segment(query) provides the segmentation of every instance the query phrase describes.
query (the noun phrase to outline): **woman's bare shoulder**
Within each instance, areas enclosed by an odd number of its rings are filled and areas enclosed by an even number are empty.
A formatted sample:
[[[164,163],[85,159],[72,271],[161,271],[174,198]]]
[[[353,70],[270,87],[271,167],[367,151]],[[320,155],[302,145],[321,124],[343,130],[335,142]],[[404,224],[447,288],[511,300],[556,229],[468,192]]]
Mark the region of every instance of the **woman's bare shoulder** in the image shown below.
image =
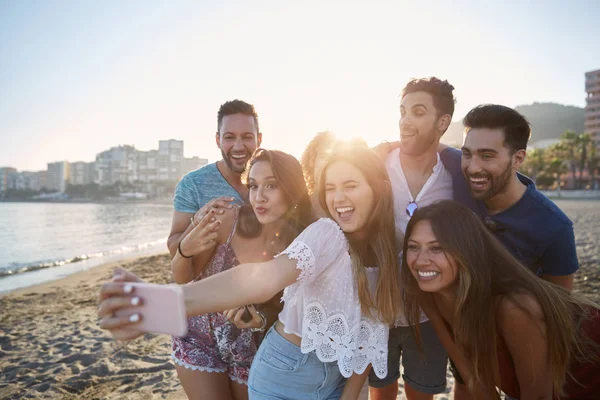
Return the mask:
[[[496,307],[496,321],[499,328],[503,331],[512,331],[515,329],[523,329],[526,327],[537,327],[538,329],[543,327],[544,315],[542,307],[533,294],[521,293],[520,294],[506,295],[498,299]]]

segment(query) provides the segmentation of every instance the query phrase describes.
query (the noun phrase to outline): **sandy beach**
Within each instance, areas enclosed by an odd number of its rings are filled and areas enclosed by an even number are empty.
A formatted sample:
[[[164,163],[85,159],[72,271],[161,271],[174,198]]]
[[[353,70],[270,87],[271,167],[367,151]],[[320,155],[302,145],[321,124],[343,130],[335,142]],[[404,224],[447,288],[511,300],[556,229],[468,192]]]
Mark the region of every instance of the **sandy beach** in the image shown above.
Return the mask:
[[[185,395],[178,381],[170,356],[169,336],[148,334],[137,340],[126,344],[114,342],[108,334],[98,328],[96,314],[98,290],[101,283],[109,279],[114,268],[119,265],[131,270],[149,282],[166,283],[171,279],[168,256],[164,254],[108,264],[55,281],[13,292],[0,298],[0,399],[45,398],[84,399],[186,399]],[[556,202],[574,222],[579,259],[581,268],[576,278],[576,290],[600,303],[600,201],[569,201]],[[448,399],[449,395],[437,395],[435,400]]]

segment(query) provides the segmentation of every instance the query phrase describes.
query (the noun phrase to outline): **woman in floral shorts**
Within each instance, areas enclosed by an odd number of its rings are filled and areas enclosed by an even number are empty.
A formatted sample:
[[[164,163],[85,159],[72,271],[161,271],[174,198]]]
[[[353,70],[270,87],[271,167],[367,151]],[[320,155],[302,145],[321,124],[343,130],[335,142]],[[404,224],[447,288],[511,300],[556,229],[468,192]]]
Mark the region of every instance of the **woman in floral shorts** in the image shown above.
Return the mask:
[[[286,248],[293,240],[312,220],[310,202],[299,162],[292,156],[283,152],[258,149],[254,154],[243,177],[249,189],[249,205],[242,206],[237,212],[220,215],[210,211],[198,222],[181,242],[180,248],[172,262],[173,271],[194,268],[198,259],[207,254],[181,254],[181,248],[187,248],[184,242],[188,240],[196,242],[215,240],[216,249],[203,270],[194,272],[197,281],[239,265],[239,258],[246,262],[260,262],[267,261]],[[188,334],[184,337],[173,337],[172,354],[181,383],[190,399],[244,399],[248,397],[247,389],[248,373],[263,332],[274,323],[281,308],[281,295],[277,295],[267,303],[254,307],[243,308],[188,318]],[[194,264],[190,264],[190,258],[195,256]],[[243,314],[251,316],[249,321]]]

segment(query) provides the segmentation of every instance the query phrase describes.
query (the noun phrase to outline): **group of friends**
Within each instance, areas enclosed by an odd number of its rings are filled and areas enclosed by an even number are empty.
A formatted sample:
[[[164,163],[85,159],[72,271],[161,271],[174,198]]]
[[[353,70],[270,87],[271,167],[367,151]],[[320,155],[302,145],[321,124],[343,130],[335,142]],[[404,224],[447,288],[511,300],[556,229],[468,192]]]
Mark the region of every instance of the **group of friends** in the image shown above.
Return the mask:
[[[261,148],[262,136],[255,107],[241,100],[226,101],[219,109],[215,139],[223,159],[186,174],[176,187],[171,231],[168,242],[173,280],[182,285],[189,326],[187,336],[172,338],[172,355],[182,386],[190,399],[356,399],[368,378],[370,399],[396,399],[401,367],[406,399],[428,400],[445,391],[448,361],[455,378],[454,399],[522,399],[600,399],[600,315],[597,304],[571,293],[574,275],[579,268],[572,221],[518,170],[525,159],[530,127],[526,118],[507,106],[488,104],[475,107],[464,117],[465,135],[461,150],[439,144],[451,122],[455,107],[454,86],[434,77],[410,80],[401,92],[399,128],[400,140],[370,148],[361,140],[339,141],[331,131],[317,134],[308,145],[300,162],[285,152]],[[120,267],[100,291],[99,324],[117,340],[131,340],[144,334],[136,326],[144,316],[140,313],[119,314],[119,309],[137,307],[144,302],[128,284],[141,279]]]

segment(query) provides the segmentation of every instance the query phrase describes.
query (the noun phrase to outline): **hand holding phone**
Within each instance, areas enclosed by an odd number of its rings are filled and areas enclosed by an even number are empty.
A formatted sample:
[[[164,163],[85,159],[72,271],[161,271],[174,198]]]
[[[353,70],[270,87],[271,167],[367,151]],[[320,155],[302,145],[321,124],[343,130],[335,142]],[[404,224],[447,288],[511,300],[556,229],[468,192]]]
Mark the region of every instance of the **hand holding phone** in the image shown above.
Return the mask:
[[[142,283],[132,283],[133,289],[133,295],[141,299],[141,305],[122,309],[115,312],[115,316],[129,316],[135,314],[140,314],[141,318],[140,322],[131,326],[133,329],[146,332],[163,333],[170,334],[176,336],[184,336],[187,332],[187,320],[182,288],[178,285],[173,284],[165,285]]]

